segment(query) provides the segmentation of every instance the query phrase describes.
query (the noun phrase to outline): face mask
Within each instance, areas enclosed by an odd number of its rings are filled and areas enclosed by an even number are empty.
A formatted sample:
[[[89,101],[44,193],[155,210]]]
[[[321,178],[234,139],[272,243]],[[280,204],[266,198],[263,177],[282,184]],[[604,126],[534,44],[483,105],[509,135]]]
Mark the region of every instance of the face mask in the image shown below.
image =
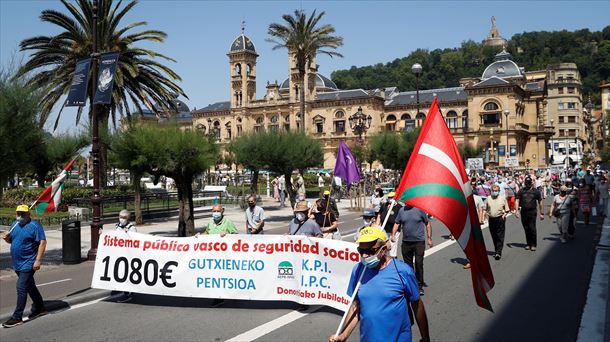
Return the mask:
[[[25,220],[24,218],[18,215],[17,215],[15,219],[21,224],[23,224]]]
[[[128,221],[128,219],[120,218],[119,219],[119,224],[120,226],[124,226],[127,225]]]
[[[306,216],[304,213],[296,213],[295,216],[299,222],[300,220],[301,222],[305,220]]]
[[[298,199],[301,201],[304,201],[305,200],[305,196],[301,195],[299,197],[298,195]]]
[[[212,217],[215,222],[219,222],[222,218],[222,216],[223,216],[221,212],[213,212],[212,215]]]
[[[367,268],[372,269],[378,266],[381,260],[380,259],[377,255],[373,255],[366,258],[362,259],[362,264]]]
[[[372,222],[372,220],[367,219],[363,219],[363,224],[366,226],[370,225]]]
[[[248,205],[250,208],[254,208],[255,207],[255,203],[248,203]]]
[[[531,181],[529,182],[527,181],[523,184],[526,185],[524,186],[528,188],[532,186],[532,182]]]
[[[565,196],[567,193],[568,192],[562,191],[560,193],[561,196]]]
[[[492,197],[498,197],[499,196],[499,192],[492,192]]]

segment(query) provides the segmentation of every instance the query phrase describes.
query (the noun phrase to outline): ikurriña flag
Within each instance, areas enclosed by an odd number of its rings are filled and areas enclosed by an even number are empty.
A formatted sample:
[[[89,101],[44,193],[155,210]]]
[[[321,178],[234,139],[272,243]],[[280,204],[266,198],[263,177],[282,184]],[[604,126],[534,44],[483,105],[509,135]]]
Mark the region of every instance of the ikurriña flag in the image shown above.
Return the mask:
[[[483,308],[493,311],[486,294],[494,285],[494,280],[481,230],[469,180],[465,170],[463,162],[454,139],[439,111],[437,99],[434,98],[412,154],[407,165],[396,193],[395,199],[420,209],[439,219],[450,231],[464,251],[471,265],[471,273],[474,292],[477,304]]]
[[[47,187],[37,199],[35,203],[36,205],[36,210],[39,214],[57,211],[57,208],[61,202],[61,196],[64,185],[65,180],[68,176],[68,173],[76,160],[72,160],[57,177],[49,187]]]

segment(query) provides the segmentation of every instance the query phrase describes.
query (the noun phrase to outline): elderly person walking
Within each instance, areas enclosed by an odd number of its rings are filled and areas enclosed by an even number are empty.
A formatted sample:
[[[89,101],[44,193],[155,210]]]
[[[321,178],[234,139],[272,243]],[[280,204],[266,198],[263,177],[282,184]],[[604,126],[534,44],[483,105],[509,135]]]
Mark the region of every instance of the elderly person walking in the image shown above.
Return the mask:
[[[555,195],[548,214],[550,218],[555,216],[557,225],[560,235],[560,239],[561,243],[565,243],[568,237],[569,221],[573,214],[572,212],[574,207],[574,197],[569,195],[568,194],[568,188],[564,185],[560,187],[559,194]]]

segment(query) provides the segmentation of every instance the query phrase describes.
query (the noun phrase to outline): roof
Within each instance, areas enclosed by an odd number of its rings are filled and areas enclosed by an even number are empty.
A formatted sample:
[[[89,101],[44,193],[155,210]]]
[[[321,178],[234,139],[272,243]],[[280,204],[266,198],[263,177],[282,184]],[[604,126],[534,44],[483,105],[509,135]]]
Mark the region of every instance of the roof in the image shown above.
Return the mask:
[[[317,88],[338,89],[338,88],[334,82],[328,78],[318,73],[316,73],[315,86]],[[280,86],[280,90],[284,90],[289,88],[289,79],[287,78],[282,82]]]
[[[187,123],[192,122],[192,114],[189,112],[181,112],[183,113],[178,113],[175,117],[176,121],[182,123]]]
[[[420,104],[427,103],[431,103],[435,95],[439,102],[446,102],[467,101],[467,95],[463,87],[451,87],[453,88],[448,88],[424,90],[419,91]],[[407,92],[401,92],[394,95],[392,99],[386,102],[386,106],[403,105],[416,104],[417,100],[416,91],[411,91]]]
[[[224,101],[222,102],[217,102],[209,105],[203,108],[197,110],[194,112],[209,112],[218,111],[229,110],[230,108],[230,101]]]
[[[230,48],[230,52],[250,51],[251,52],[256,53],[255,47],[253,43],[249,37],[245,36],[246,35],[242,32],[233,42]]]
[[[502,78],[513,77],[519,77],[524,76],[521,69],[511,58],[513,57],[505,50],[504,50],[495,56],[495,61],[488,66],[483,73],[481,79],[486,79],[490,78],[494,76]]]
[[[500,78],[496,76],[493,76],[489,78],[475,84],[472,86],[477,87],[493,86],[504,85],[509,84],[509,82]]]
[[[525,89],[529,91],[540,91],[544,90],[544,81],[538,81],[534,82],[530,82],[526,84]]]
[[[316,100],[335,100],[353,98],[365,97],[369,96],[369,93],[362,89],[354,89],[350,90],[340,90],[331,92],[319,93],[316,96]]]

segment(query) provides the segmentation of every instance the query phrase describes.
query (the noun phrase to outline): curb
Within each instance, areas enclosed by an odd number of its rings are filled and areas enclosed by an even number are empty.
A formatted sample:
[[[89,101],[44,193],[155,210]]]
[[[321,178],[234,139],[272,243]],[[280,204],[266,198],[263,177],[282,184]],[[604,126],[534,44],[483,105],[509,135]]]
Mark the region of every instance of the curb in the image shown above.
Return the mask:
[[[111,291],[94,289],[89,288],[82,293],[57,299],[46,299],[45,302],[46,309],[51,313],[55,311],[59,311],[64,309],[68,309],[73,306],[79,304],[108,297],[111,297]],[[8,320],[12,316],[12,312],[0,314],[0,321]],[[29,311],[25,310],[24,313],[24,317],[28,317]]]

